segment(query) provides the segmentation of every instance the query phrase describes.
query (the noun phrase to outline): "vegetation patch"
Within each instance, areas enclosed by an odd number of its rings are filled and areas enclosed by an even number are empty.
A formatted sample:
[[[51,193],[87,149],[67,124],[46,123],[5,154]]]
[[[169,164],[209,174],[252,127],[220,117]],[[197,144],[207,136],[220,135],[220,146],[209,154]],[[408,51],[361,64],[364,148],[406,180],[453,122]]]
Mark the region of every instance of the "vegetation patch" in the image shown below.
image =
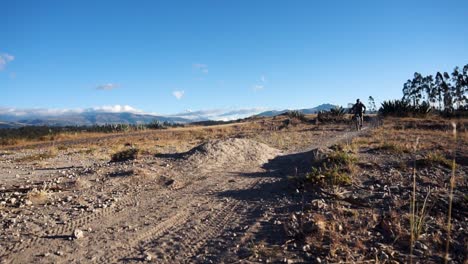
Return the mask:
[[[46,204],[49,199],[51,195],[49,191],[45,189],[39,189],[41,190],[35,189],[33,189],[27,193],[27,199],[34,204]]]
[[[138,158],[140,151],[138,148],[132,147],[121,151],[119,151],[111,155],[111,162],[121,162],[123,161],[134,160]]]
[[[423,103],[419,105],[412,105],[409,101],[401,100],[391,100],[383,102],[381,107],[379,110],[379,114],[385,117],[387,116],[402,117],[426,117],[432,110],[431,106],[427,103]]]
[[[410,149],[403,145],[395,143],[389,142],[385,142],[376,148],[376,150],[380,150],[398,154],[406,153],[410,153]]]
[[[325,123],[331,123],[342,122],[347,120],[346,116],[346,112],[344,108],[342,107],[338,107],[331,109],[328,111],[320,111],[317,116],[317,120],[320,122]]]
[[[452,161],[446,158],[441,152],[433,151],[434,152],[429,152],[424,158],[417,161],[417,165],[422,166],[426,166],[441,165],[447,168],[452,168]]]
[[[332,186],[339,185],[350,185],[352,181],[352,176],[356,170],[356,165],[357,159],[354,154],[340,149],[336,149],[325,157],[319,164],[319,165],[312,168],[311,172],[306,174],[306,179],[312,183],[315,184]]]
[[[47,159],[56,157],[58,154],[58,152],[56,148],[52,148],[42,153],[41,153],[30,155],[16,159],[15,161],[20,162],[26,162],[39,161]]]
[[[307,122],[308,121],[303,112],[296,110],[292,110],[294,111],[289,111],[287,112],[287,116],[290,118],[299,120],[305,122]]]

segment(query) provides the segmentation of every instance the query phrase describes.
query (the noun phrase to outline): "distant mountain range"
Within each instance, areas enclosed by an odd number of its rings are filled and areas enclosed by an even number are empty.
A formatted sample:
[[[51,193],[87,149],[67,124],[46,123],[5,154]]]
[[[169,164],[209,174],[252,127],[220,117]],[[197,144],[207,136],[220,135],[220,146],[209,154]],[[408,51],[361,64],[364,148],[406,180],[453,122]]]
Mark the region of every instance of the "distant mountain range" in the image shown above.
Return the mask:
[[[43,115],[37,116],[33,115],[23,116],[17,116],[0,114],[0,128],[10,127],[29,126],[85,126],[111,124],[147,124],[155,121],[177,123],[188,123],[192,120],[178,117],[171,117],[143,114],[125,112],[119,113],[91,112],[85,112],[83,113],[70,113],[62,115]]]
[[[305,109],[300,109],[296,110],[299,111],[305,114],[314,114],[319,112],[320,111],[329,111],[329,110],[334,108],[338,106],[335,105],[329,104],[324,104],[317,106],[317,107]],[[286,110],[282,110],[280,111],[276,110],[266,111],[258,114],[255,116],[264,117],[270,117],[283,114],[292,110],[287,109]]]
[[[70,110],[29,109],[22,109],[0,108],[0,128],[12,128],[24,126],[83,126],[113,124],[147,124],[155,121],[175,123],[187,123],[209,121],[226,121],[240,119],[252,116],[269,117],[285,113],[290,110],[284,110],[280,111],[274,110],[262,112],[262,108],[220,110],[188,111],[183,113],[171,115],[159,115],[144,113],[127,106],[123,107],[119,106],[111,109],[119,109],[119,112],[102,109]],[[335,105],[327,104],[308,109],[298,110],[306,114],[315,113],[322,110],[328,110],[335,107]]]

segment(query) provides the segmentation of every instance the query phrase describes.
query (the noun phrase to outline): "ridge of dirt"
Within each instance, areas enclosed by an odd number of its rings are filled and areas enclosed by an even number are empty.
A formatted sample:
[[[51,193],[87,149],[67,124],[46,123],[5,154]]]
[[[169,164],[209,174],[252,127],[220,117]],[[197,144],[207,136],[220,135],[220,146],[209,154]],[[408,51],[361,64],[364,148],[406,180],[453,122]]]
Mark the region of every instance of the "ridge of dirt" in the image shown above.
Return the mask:
[[[265,144],[250,139],[230,138],[229,139],[217,140],[211,140],[196,147],[186,153],[185,158],[192,164],[217,165],[217,166],[229,163],[245,163],[245,162],[259,165],[263,164],[281,153],[278,149],[273,148]]]

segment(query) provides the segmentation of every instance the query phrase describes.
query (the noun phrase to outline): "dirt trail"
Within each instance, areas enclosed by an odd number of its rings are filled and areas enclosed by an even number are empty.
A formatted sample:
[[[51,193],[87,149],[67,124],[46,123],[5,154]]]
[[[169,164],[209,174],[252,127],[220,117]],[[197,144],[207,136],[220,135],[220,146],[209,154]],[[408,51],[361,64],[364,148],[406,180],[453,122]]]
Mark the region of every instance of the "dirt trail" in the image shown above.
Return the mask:
[[[283,182],[285,176],[293,170],[292,164],[298,164],[308,149],[300,153],[281,154],[278,150],[248,139],[229,139],[209,142],[184,154],[173,155],[162,155],[156,158],[168,167],[158,174],[144,181],[123,180],[101,191],[109,193],[123,193],[112,206],[100,209],[51,228],[44,228],[41,234],[34,234],[17,242],[0,251],[2,263],[31,263],[35,262],[58,263],[105,263],[150,261],[160,263],[202,263],[231,261],[243,258],[241,249],[247,245],[253,236],[265,236],[265,239],[273,239],[282,232],[270,220],[272,214],[279,211],[288,203]],[[323,147],[357,136],[356,132],[346,132],[322,142],[318,142],[309,149]],[[72,234],[75,229],[84,230],[84,238],[72,239]],[[165,183],[161,184],[161,175],[164,175]]]

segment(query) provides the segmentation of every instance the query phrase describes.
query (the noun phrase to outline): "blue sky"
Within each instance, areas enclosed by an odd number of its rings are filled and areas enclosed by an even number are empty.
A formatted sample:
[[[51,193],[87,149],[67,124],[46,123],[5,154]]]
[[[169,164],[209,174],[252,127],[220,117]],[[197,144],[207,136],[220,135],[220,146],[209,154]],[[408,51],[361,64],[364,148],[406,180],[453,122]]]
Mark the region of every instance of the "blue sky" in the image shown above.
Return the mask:
[[[468,1],[251,1],[62,1],[35,1],[9,0],[1,2],[0,29],[0,107],[72,109],[119,105],[128,105],[144,111],[165,114],[194,110],[227,108],[231,109],[261,107],[275,109],[312,107],[322,103],[331,103],[345,105],[359,97],[366,100],[370,94],[379,101],[401,97],[402,84],[416,71],[426,74],[452,70],[454,66],[468,64]]]

